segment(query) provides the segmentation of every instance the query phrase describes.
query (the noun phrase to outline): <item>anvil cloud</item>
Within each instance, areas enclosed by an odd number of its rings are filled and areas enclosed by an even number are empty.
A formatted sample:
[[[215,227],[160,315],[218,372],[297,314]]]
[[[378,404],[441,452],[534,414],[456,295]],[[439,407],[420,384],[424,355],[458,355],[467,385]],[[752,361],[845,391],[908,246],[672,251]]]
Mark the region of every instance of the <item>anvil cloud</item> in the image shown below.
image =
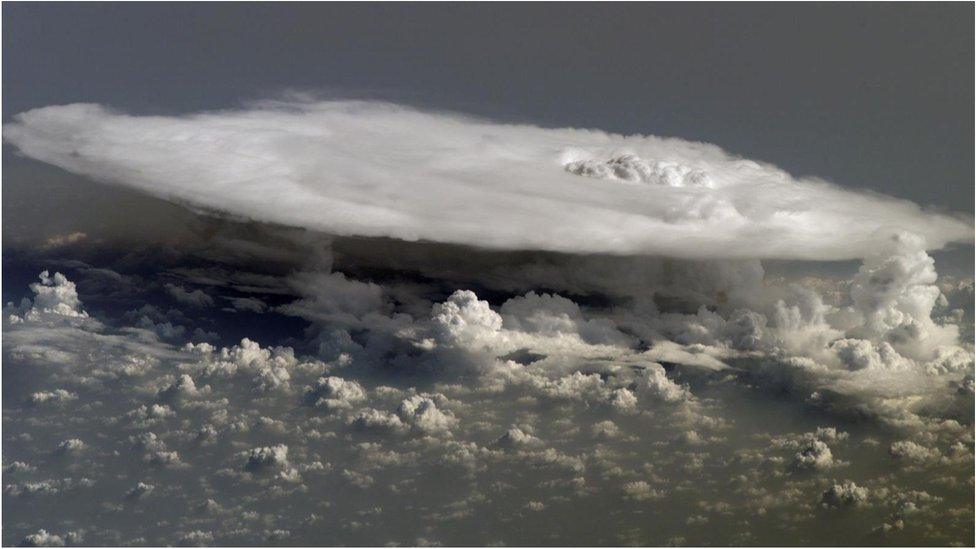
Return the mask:
[[[387,103],[340,101],[265,101],[237,109],[182,116],[128,116],[96,104],[77,104],[39,108],[19,114],[3,128],[4,139],[27,156],[97,180],[131,187],[156,196],[232,216],[350,236],[377,236],[515,250],[524,249],[579,253],[642,254],[692,258],[766,258],[830,260],[865,258],[899,232],[919,235],[928,251],[972,239],[972,218],[929,212],[911,202],[842,188],[816,178],[797,178],[771,165],[736,157],[713,145],[651,136],[621,136],[598,131],[503,124],[456,115],[424,112]]]

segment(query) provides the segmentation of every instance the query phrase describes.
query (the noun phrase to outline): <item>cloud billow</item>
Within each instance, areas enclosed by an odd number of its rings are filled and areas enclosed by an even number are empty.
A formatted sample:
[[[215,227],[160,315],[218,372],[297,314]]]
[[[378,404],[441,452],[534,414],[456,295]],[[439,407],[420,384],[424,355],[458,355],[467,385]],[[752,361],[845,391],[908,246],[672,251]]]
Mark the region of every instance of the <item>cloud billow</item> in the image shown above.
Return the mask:
[[[864,258],[898,232],[919,235],[929,251],[954,242],[972,242],[973,218],[926,211],[912,202],[842,188],[815,178],[795,178],[774,166],[732,156],[714,145],[650,136],[622,136],[593,130],[555,129],[497,123],[450,114],[423,112],[387,103],[340,101],[264,101],[241,108],[175,117],[126,115],[92,103],[52,106],[20,113],[4,127],[4,139],[25,155],[95,179],[134,188],[149,194],[228,215],[347,236],[388,237],[510,250],[543,250],[556,252],[658,255],[686,258],[765,258],[831,260]]]

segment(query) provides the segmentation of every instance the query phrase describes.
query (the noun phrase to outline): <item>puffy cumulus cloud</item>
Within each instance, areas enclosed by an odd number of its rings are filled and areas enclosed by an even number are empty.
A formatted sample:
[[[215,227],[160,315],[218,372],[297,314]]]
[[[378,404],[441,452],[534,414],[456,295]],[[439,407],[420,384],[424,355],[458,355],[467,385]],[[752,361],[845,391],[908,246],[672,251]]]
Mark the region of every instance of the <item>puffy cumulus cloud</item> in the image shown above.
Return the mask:
[[[426,434],[448,434],[453,427],[457,425],[457,420],[451,412],[442,410],[437,407],[436,400],[445,401],[443,395],[433,394],[435,395],[414,395],[403,400],[397,409],[399,416],[416,430]]]
[[[12,323],[27,321],[48,321],[60,318],[85,320],[89,318],[88,313],[82,309],[82,305],[78,295],[75,283],[69,280],[62,273],[56,273],[52,276],[48,271],[43,271],[39,276],[40,282],[30,284],[30,288],[34,295],[33,300],[24,298],[18,309],[13,309],[12,304],[7,307],[7,320]]]
[[[620,136],[592,130],[554,129],[497,123],[454,115],[424,112],[390,104],[342,101],[266,101],[238,109],[176,117],[126,115],[98,105],[78,104],[40,108],[18,114],[3,128],[4,139],[27,156],[79,174],[134,188],[157,196],[252,219],[319,230],[338,235],[381,236],[498,248],[629,254],[639,253],[686,257],[764,257],[814,259],[847,259],[867,256],[894,231],[902,230],[923,236],[929,249],[972,239],[972,219],[927,212],[909,202],[846,190],[818,179],[793,177],[773,166],[735,157],[712,145],[648,136]]]
[[[923,244],[916,235],[899,234],[894,236],[879,249],[867,257],[852,282],[851,295],[856,310],[863,315],[863,323],[853,332],[865,334],[891,342],[901,353],[914,358],[928,357],[937,347],[954,344],[958,335],[958,327],[954,325],[937,325],[932,318],[933,310],[940,299],[945,299],[936,284],[937,278],[933,259],[925,253]]]
[[[77,394],[71,392],[63,389],[57,389],[53,391],[42,391],[36,392],[30,395],[30,403],[37,405],[61,405],[77,399]]]
[[[852,370],[872,369],[877,370],[890,370],[907,369],[912,367],[912,363],[898,354],[888,342],[882,342],[876,346],[871,341],[858,339],[841,339],[832,343],[830,347],[835,351],[839,360],[848,368]]]
[[[83,452],[87,447],[85,443],[81,440],[76,438],[65,440],[59,443],[55,449],[55,453],[67,455],[72,454],[77,454]]]
[[[663,498],[664,494],[660,491],[652,487],[647,481],[640,480],[626,483],[623,487],[623,492],[627,498],[638,501],[643,501]]]
[[[633,338],[621,333],[612,322],[606,319],[585,319],[579,305],[568,299],[556,294],[540,294],[530,292],[525,295],[512,298],[502,305],[500,312],[505,326],[513,330],[543,335],[576,334],[585,342],[593,344],[610,344],[633,345]]]
[[[649,362],[632,356],[635,340],[619,331],[607,320],[586,320],[578,307],[567,299],[558,296],[529,294],[511,299],[502,305],[500,314],[470,290],[458,290],[441,303],[433,304],[427,325],[411,335],[415,346],[430,357],[420,357],[420,364],[435,363],[448,375],[475,376],[485,387],[519,386],[547,399],[611,404],[620,408],[633,408],[637,397],[626,387],[634,373],[623,361],[628,358],[640,363]],[[607,370],[622,376],[608,383],[599,373],[581,371],[585,369]]]
[[[459,291],[432,309],[430,336],[418,345],[424,349],[450,348],[468,353],[468,359],[453,353],[447,359],[454,369],[468,360],[482,365],[480,371],[510,384],[533,388],[542,398],[611,403],[621,409],[633,408],[639,398],[669,402],[689,401],[691,394],[668,377],[660,362],[719,371],[724,369],[750,371],[765,383],[784,386],[809,402],[840,412],[867,413],[904,426],[911,415],[938,416],[946,413],[946,396],[951,409],[961,410],[968,392],[959,391],[972,367],[972,349],[958,343],[958,334],[929,319],[926,304],[905,314],[905,321],[918,329],[891,337],[891,331],[872,330],[863,295],[832,306],[806,287],[789,286],[753,300],[754,309],[701,307],[695,314],[643,312],[621,308],[613,317],[587,319],[575,302],[556,295],[531,293],[506,301],[497,311],[471,291]],[[887,289],[881,310],[901,310],[899,303],[918,303],[912,296],[931,293],[926,285],[893,283],[895,290]],[[827,449],[813,443],[797,466],[827,467],[832,462]],[[893,238],[892,254],[928,258],[910,238]],[[631,333],[654,342],[646,352],[635,352]],[[609,379],[585,370],[613,372]],[[518,365],[507,365],[504,360],[514,358]]]
[[[690,392],[667,377],[665,370],[660,364],[653,363],[646,366],[640,370],[640,375],[637,387],[639,393],[649,395],[653,398],[667,402],[676,402],[685,400],[691,397]]]
[[[833,467],[835,463],[831,449],[825,442],[818,440],[812,440],[793,456],[791,464],[794,469],[801,470],[821,470]]]
[[[149,427],[162,422],[168,418],[172,418],[176,416],[176,412],[166,404],[153,404],[149,405],[141,405],[124,415],[134,426],[141,427]]]
[[[471,349],[492,348],[504,343],[499,335],[503,322],[502,317],[490,308],[488,302],[480,300],[474,292],[469,290],[457,290],[446,301],[434,305],[431,313],[434,332],[438,339],[449,344],[462,346]]]
[[[621,431],[617,425],[611,420],[604,420],[593,425],[592,430],[593,435],[597,438],[606,439],[612,439],[621,436]]]
[[[261,471],[269,469],[283,469],[289,467],[288,456],[289,448],[281,443],[275,446],[254,448],[241,454],[245,458],[244,469],[248,471]]]
[[[499,447],[508,448],[528,447],[541,445],[542,441],[537,437],[525,432],[517,426],[513,426],[493,442]]]
[[[929,448],[910,440],[896,441],[890,446],[889,453],[894,458],[923,464],[928,462],[939,461],[942,457],[941,452],[937,449]]]
[[[178,378],[158,393],[158,397],[164,401],[177,401],[184,398],[191,398],[199,396],[206,391],[198,389],[192,377],[186,374],[181,374]]]
[[[836,412],[873,415],[899,425],[929,421],[924,417],[957,416],[965,406],[967,377],[972,368],[972,348],[958,342],[958,332],[930,319],[933,279],[926,273],[918,283],[901,283],[901,278],[888,276],[890,284],[875,280],[877,299],[869,307],[863,283],[859,294],[831,305],[813,290],[795,285],[769,288],[741,298],[735,305],[718,301],[692,313],[662,312],[641,303],[587,314],[574,302],[557,294],[529,293],[509,299],[496,309],[470,290],[459,290],[431,308],[429,320],[396,325],[396,335],[414,342],[412,352],[383,345],[378,348],[397,355],[400,366],[440,363],[442,373],[469,375],[474,372],[487,387],[519,386],[544,399],[608,405],[618,410],[639,410],[641,402],[693,402],[693,395],[668,375],[661,363],[714,371],[747,372],[763,384],[784,387],[801,399]],[[886,253],[911,259],[924,274],[930,261],[917,240],[902,234],[890,240]],[[796,461],[799,468],[830,466],[829,450],[812,443],[804,458]],[[872,329],[871,311],[888,311],[887,316],[901,319],[895,329]],[[873,259],[868,259],[858,275],[868,282]]]
[[[133,488],[126,492],[126,499],[141,499],[150,495],[155,489],[154,485],[142,482],[138,482]]]
[[[187,464],[183,463],[178,452],[174,451],[154,451],[143,456],[144,461],[149,464],[156,467],[173,469],[180,468],[188,468]]]
[[[19,473],[27,473],[35,471],[36,467],[32,466],[29,464],[19,461],[15,461],[11,463],[3,465],[3,472],[12,474]]]
[[[199,530],[194,530],[183,535],[179,540],[179,544],[184,546],[199,547],[205,547],[213,544],[214,540],[213,533]]]
[[[371,408],[367,408],[359,411],[349,422],[355,429],[367,431],[394,432],[401,432],[407,428],[398,415]]]
[[[182,368],[199,375],[202,379],[236,379],[248,382],[253,392],[263,394],[279,391],[288,392],[291,388],[292,374],[324,373],[330,366],[318,361],[302,361],[297,359],[291,347],[262,347],[259,343],[243,337],[239,345],[217,349],[208,343],[186,344],[182,349],[199,359],[195,362],[188,362],[181,364]],[[183,385],[182,390],[188,390],[192,379],[181,378]]]
[[[734,365],[773,387],[783,388],[813,404],[838,412],[872,416],[906,428],[911,422],[919,426],[934,418],[964,418],[969,396],[964,388],[973,368],[972,343],[961,340],[957,325],[933,319],[940,295],[931,257],[926,254],[920,241],[911,235],[900,234],[887,239],[871,257],[866,258],[850,284],[845,284],[841,298],[827,302],[817,291],[792,284],[781,287],[772,285],[735,308],[707,305],[693,313],[642,313],[627,321],[628,329],[655,342],[645,354],[655,360],[718,370]]]
[[[542,395],[555,399],[576,400],[597,402],[609,399],[609,391],[602,377],[598,373],[587,374],[577,371],[570,375],[550,381],[546,379],[540,387]]]
[[[28,535],[21,541],[20,545],[26,547],[62,547],[65,545],[65,541],[62,536],[40,529],[35,533]]]
[[[81,305],[74,283],[68,280],[60,273],[55,273],[54,276],[49,275],[48,271],[44,271],[39,275],[40,283],[35,283],[30,286],[35,295],[32,311],[72,317],[83,317],[88,315],[80,309]]]
[[[367,393],[359,383],[335,376],[321,377],[311,386],[306,389],[305,400],[310,405],[323,408],[332,411],[351,408],[355,404],[366,399]]]
[[[854,482],[848,480],[840,484],[835,484],[823,492],[821,499],[821,504],[825,506],[832,507],[859,506],[867,503],[869,492],[867,488],[857,486]]]
[[[833,452],[828,444],[840,443],[849,439],[849,434],[832,427],[822,427],[812,432],[808,432],[797,436],[779,437],[771,439],[771,448],[793,452],[789,459],[788,466],[791,471],[796,472],[822,471],[836,467],[847,465],[847,463],[836,459]]]
[[[29,498],[37,496],[52,496],[84,488],[90,488],[95,485],[95,481],[87,477],[75,478],[68,477],[60,479],[46,479],[38,481],[27,481],[18,483],[8,484],[4,486],[4,494],[14,497],[21,498]]]
[[[57,485],[50,481],[42,481],[40,482],[31,482],[10,484],[4,485],[4,494],[15,497],[39,495],[53,495],[59,492]]]
[[[88,543],[137,545],[290,543],[352,545],[411,543],[423,535],[455,546],[489,538],[510,544],[601,543],[627,528],[643,543],[663,543],[679,533],[691,544],[734,543],[729,524],[750,523],[755,543],[783,545],[803,537],[814,544],[862,540],[879,521],[906,526],[886,534],[899,544],[948,543],[970,535],[972,490],[972,349],[957,339],[932,347],[906,345],[905,318],[883,312],[884,327],[870,328],[869,311],[899,310],[929,329],[911,297],[933,282],[926,276],[876,300],[880,308],[857,303],[845,285],[821,281],[803,288],[766,280],[755,262],[718,266],[652,262],[644,265],[654,275],[620,284],[621,294],[526,289],[458,291],[452,281],[393,281],[382,273],[367,284],[347,275],[296,276],[301,270],[262,279],[259,287],[276,289],[267,303],[298,300],[309,323],[303,342],[296,330],[277,338],[268,331],[223,347],[197,341],[180,347],[126,326],[48,314],[4,322],[4,427],[4,502],[10,517],[3,541],[12,545],[44,526],[60,533],[83,525]],[[693,288],[674,301],[640,292],[640,280],[669,280]],[[822,507],[856,507],[874,520],[846,529],[824,529],[846,515]],[[547,529],[536,515],[572,516],[572,531]],[[82,439],[87,449],[68,458],[54,451],[60,441]],[[298,322],[276,304],[257,320]],[[320,341],[337,330],[346,334],[327,358]],[[579,514],[571,509],[601,504],[609,513]],[[665,519],[647,527],[634,513],[652,513]],[[613,267],[603,283],[610,286],[624,270]],[[220,314],[217,308],[193,309],[195,315]],[[831,418],[831,426],[817,428],[811,419]],[[132,511],[149,520],[133,524]],[[394,509],[403,520],[384,520]]]

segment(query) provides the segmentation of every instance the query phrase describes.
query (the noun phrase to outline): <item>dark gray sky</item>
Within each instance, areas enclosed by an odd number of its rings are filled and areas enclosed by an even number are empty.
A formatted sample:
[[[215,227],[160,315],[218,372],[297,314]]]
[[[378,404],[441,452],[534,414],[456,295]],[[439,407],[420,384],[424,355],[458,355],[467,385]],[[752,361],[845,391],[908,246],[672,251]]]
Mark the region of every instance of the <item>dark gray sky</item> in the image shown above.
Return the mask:
[[[670,4],[293,4],[9,3],[3,4],[3,119],[28,108],[71,102],[100,102],[133,112],[180,112],[232,106],[241,99],[263,97],[290,87],[346,96],[369,96],[555,126],[595,127],[617,132],[664,135],[711,142],[744,156],[769,161],[797,175],[818,175],[845,185],[869,188],[927,204],[972,212],[974,148],[973,5],[969,3],[831,4]]]

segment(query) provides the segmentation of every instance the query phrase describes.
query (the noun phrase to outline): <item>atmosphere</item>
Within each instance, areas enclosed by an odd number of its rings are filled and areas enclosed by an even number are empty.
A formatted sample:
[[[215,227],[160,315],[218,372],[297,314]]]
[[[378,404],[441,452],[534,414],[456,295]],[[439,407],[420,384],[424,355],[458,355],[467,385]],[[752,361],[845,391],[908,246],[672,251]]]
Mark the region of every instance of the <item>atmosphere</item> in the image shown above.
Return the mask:
[[[75,546],[971,546],[974,538],[974,12],[972,4],[218,3],[8,3],[3,4],[3,546]]]

